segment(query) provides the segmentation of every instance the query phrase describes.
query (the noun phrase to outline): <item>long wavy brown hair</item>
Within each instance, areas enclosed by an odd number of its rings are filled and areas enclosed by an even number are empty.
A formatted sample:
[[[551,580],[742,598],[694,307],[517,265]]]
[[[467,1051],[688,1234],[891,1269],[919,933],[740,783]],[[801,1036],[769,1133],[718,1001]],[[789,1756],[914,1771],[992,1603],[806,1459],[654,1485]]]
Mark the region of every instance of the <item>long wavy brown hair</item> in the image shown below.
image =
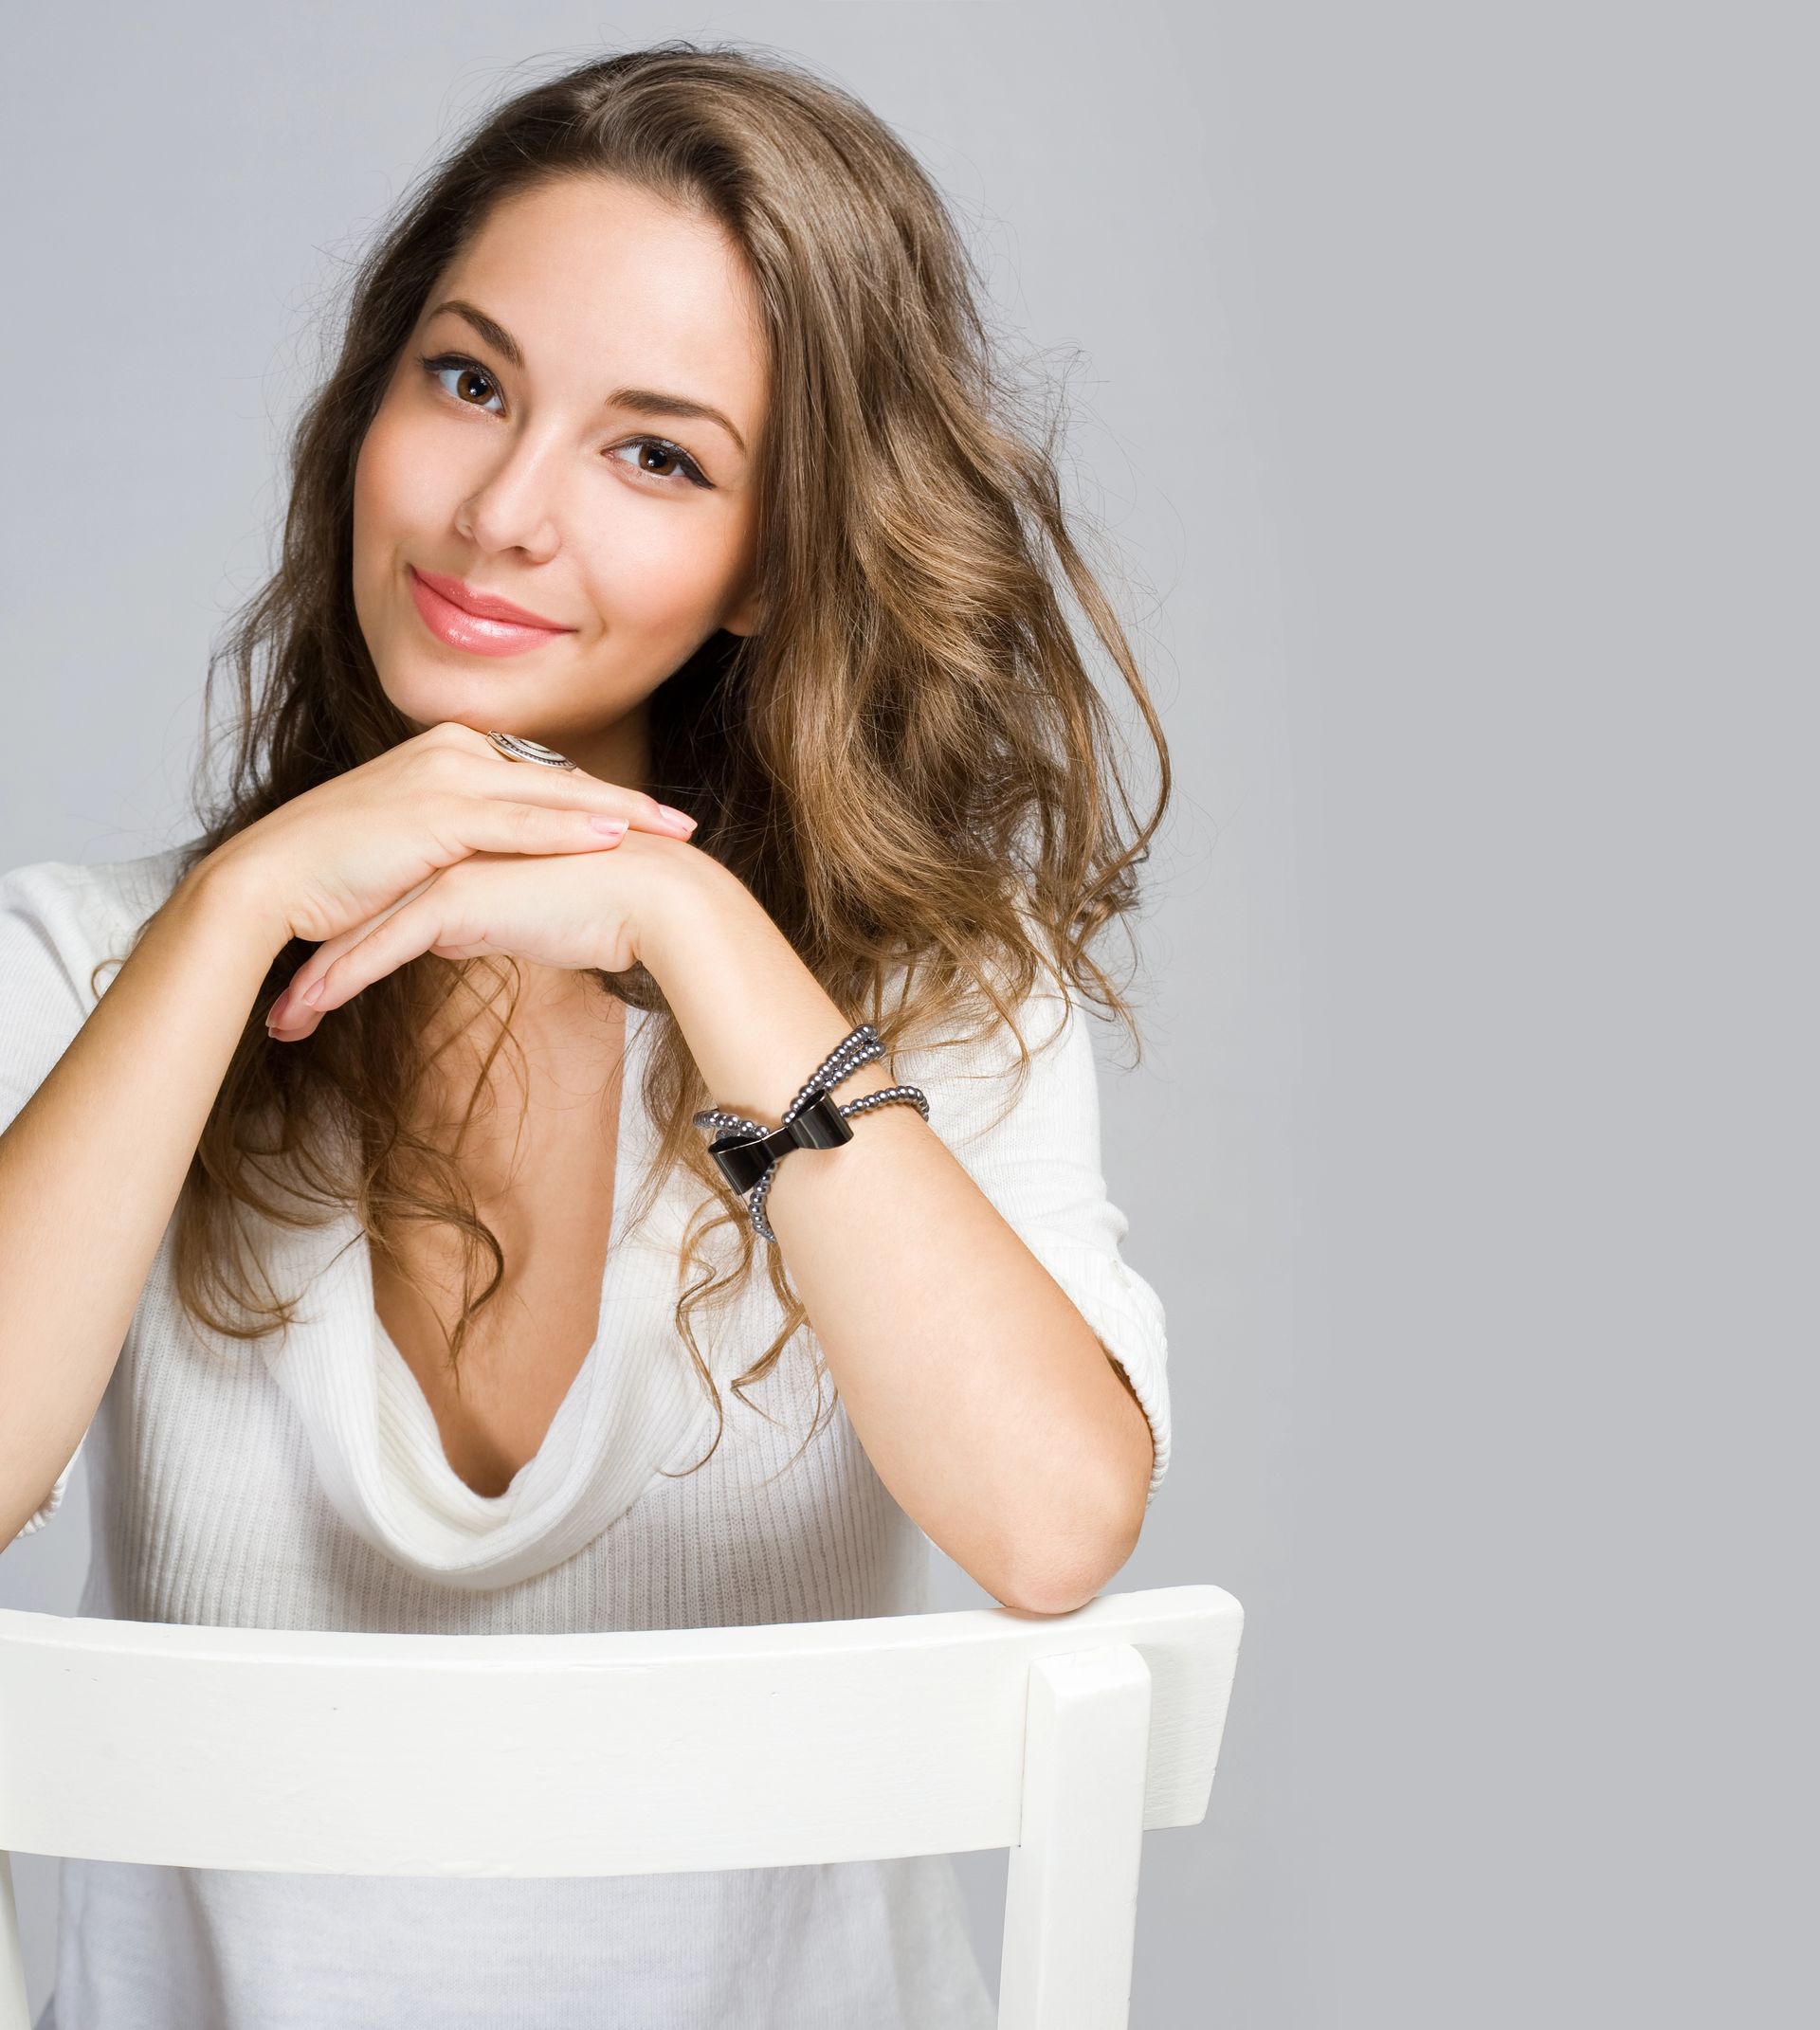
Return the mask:
[[[180,875],[275,808],[411,735],[379,681],[352,603],[352,494],[356,453],[428,290],[500,200],[555,177],[614,176],[716,219],[743,251],[761,304],[771,360],[759,517],[760,633],[712,636],[649,699],[651,792],[699,817],[693,843],[740,877],[839,1007],[876,1025],[887,1051],[914,1031],[953,1037],[968,1018],[1010,1025],[1021,1075],[1029,1059],[1013,1012],[1040,977],[1118,1015],[1138,1042],[1128,998],[1089,948],[1138,902],[1137,875],[1171,795],[1168,749],[1128,642],[1065,517],[1054,454],[1058,431],[1003,367],[979,309],[980,281],[939,195],[907,150],[864,105],[791,61],[678,40],[585,63],[503,102],[409,194],[350,278],[338,357],[295,426],[280,563],[209,658],[204,734],[224,662],[238,681],[229,766],[211,791],[206,736],[192,795],[205,829],[180,851]],[[448,1350],[454,1376],[470,1322],[503,1282],[504,1257],[449,1151],[414,1132],[410,1112],[428,1067],[424,1007],[485,975],[482,1010],[505,1004],[485,1065],[508,1038],[517,968],[424,955],[366,989],[301,1044],[274,1045],[262,1016],[311,949],[296,941],[278,955],[211,1109],[177,1204],[173,1263],[181,1302],[213,1331],[249,1340],[289,1323],[297,1299],[264,1281],[241,1208],[297,1223],[295,1193],[357,1212],[385,1258],[409,1222],[447,1222],[464,1238],[466,1295]],[[660,1140],[629,1225],[680,1163],[702,1187],[679,1260],[676,1325],[725,1428],[720,1397],[689,1319],[697,1306],[747,1281],[758,1242],[690,1117],[714,1102],[655,981],[643,970],[588,977],[653,1021],[643,1096]],[[1156,803],[1139,823],[1120,772],[1117,729],[1083,662],[1063,608],[1063,578],[1135,701],[1158,762]],[[785,1326],[734,1389],[767,1374],[807,1314],[768,1245],[764,1257]],[[707,1240],[731,1225],[739,1247],[716,1266]],[[291,1165],[276,1201],[262,1181],[274,1153]]]

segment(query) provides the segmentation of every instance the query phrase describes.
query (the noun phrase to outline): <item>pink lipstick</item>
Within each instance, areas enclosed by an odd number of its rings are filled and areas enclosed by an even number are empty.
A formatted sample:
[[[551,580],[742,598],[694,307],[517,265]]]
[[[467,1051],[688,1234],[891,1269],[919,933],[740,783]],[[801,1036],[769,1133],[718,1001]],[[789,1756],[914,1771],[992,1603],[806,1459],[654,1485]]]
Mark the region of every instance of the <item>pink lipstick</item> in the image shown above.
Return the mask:
[[[577,630],[553,624],[497,595],[480,593],[456,578],[409,566],[412,602],[431,633],[446,644],[483,656],[505,657],[522,653]]]

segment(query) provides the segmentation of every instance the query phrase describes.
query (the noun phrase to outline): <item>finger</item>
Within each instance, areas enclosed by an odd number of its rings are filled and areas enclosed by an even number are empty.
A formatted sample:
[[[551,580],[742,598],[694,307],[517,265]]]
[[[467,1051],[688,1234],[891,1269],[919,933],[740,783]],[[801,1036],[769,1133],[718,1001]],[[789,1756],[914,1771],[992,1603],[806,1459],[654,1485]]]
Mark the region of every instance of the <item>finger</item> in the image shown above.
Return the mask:
[[[300,980],[307,984],[326,970],[328,966],[379,924],[424,892],[437,879],[443,870],[437,869],[365,921],[323,942],[299,970],[293,984]]]
[[[446,825],[440,827],[463,851],[525,855],[549,855],[592,850],[617,843],[630,822],[621,813],[526,802],[500,802],[487,797],[472,800],[455,799],[447,807]]]
[[[412,960],[448,942],[447,890],[420,893],[382,917],[323,969],[300,990],[295,1012],[296,1024],[309,1024],[299,1032],[305,1035],[328,1013],[353,1000],[360,991]],[[304,1001],[303,995],[315,992],[315,1001]]]
[[[694,816],[663,804],[650,794],[607,781],[580,768],[558,770],[531,764],[504,762],[516,773],[509,785],[500,782],[500,755],[478,734],[481,751],[472,757],[485,772],[473,778],[489,800],[500,798],[541,806],[576,807],[625,818],[630,827],[668,836],[688,837],[696,830]]]
[[[273,1003],[265,1019],[269,1034],[291,1030],[300,1013],[309,1012],[300,1003],[301,994],[320,977],[332,963],[378,924],[428,889],[443,870],[438,869],[369,919],[321,943],[294,974]]]

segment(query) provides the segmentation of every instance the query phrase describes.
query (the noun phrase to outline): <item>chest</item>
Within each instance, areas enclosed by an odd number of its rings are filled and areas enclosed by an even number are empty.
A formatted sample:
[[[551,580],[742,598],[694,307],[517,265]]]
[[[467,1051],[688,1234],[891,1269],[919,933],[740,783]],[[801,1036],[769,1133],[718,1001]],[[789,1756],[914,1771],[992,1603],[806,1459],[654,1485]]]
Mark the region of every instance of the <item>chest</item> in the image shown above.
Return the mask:
[[[503,1251],[502,1280],[469,1325],[456,1368],[448,1359],[448,1338],[461,1313],[464,1259],[461,1235],[444,1223],[411,1222],[392,1240],[391,1258],[371,1250],[374,1310],[434,1415],[446,1460],[459,1478],[482,1496],[498,1496],[537,1451],[600,1332],[600,1302],[615,1205],[620,1092],[617,1076],[568,1105],[533,1098],[463,1167],[478,1210]],[[481,1257],[479,1291],[490,1274],[490,1257]]]

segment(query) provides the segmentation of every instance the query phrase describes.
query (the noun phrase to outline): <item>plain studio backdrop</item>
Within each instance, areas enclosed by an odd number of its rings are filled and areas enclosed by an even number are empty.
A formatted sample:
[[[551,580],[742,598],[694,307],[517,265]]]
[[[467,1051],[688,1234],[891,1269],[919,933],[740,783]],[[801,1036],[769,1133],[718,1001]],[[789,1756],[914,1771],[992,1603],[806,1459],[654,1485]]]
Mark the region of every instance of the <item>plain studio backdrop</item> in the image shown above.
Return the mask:
[[[1766,2024],[1804,2015],[1796,1928],[1813,1906],[1794,1701],[1812,1680],[1798,1512],[1813,1426],[1815,1128],[1812,925],[1815,480],[1812,47],[1794,9],[1639,6],[515,6],[9,8],[5,72],[6,722],[0,774],[3,862],[136,857],[179,840],[207,649],[270,556],[281,435],[316,361],[316,311],[383,210],[483,103],[586,57],[678,34],[787,52],[857,92],[905,137],[959,210],[1008,337],[1067,389],[1069,485],[1116,553],[1119,597],[1171,737],[1179,794],[1147,872],[1140,1065],[1103,1030],[1105,1168],[1136,1266],[1167,1304],[1175,1438],[1173,1470],[1118,1588],[1214,1581],[1245,1603],[1247,1627],[1210,1819],[1147,1841],[1132,2019],[1138,2030]],[[0,1562],[0,1604],[73,1612],[89,1548],[84,1480],[63,1516]],[[35,2009],[48,1985],[54,1870],[17,1864]],[[994,1982],[1004,1854],[961,1862]],[[987,1598],[939,1554],[941,1606]]]

